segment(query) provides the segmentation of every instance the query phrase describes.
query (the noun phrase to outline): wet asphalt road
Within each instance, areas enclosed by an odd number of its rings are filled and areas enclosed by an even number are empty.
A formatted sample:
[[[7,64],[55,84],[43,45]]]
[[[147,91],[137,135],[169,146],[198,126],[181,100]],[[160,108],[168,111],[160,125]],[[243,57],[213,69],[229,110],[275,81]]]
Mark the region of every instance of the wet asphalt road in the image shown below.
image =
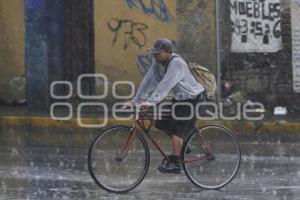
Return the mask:
[[[157,172],[156,168],[160,163],[161,158],[157,151],[151,148],[151,165],[148,174],[142,183],[135,189],[129,193],[120,195],[108,193],[97,186],[93,181],[88,173],[86,161],[87,147],[80,145],[77,146],[73,144],[68,146],[60,145],[46,145],[41,143],[23,142],[24,136],[19,138],[13,138],[18,143],[14,144],[3,143],[0,147],[0,199],[50,199],[54,200],[67,199],[160,199],[205,199],[252,200],[293,200],[300,199],[300,155],[298,151],[300,143],[282,143],[278,141],[270,142],[252,142],[242,141],[241,146],[243,154],[241,167],[237,176],[229,185],[222,189],[217,191],[204,191],[194,186],[186,177],[183,173],[179,175],[165,174],[161,174]],[[69,135],[64,140],[68,140]]]

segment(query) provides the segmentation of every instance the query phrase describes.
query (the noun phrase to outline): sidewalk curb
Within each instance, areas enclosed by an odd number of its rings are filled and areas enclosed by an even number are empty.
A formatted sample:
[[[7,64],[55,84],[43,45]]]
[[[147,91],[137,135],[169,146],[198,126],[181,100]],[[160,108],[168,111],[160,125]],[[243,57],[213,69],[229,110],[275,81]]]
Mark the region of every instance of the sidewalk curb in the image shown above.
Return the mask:
[[[214,124],[222,125],[229,128],[236,133],[291,133],[300,134],[300,123],[294,122],[274,122],[252,121],[222,121],[218,120],[214,121],[198,121],[199,126]],[[62,121],[54,120],[49,117],[38,117],[16,116],[2,116],[0,119],[0,126],[21,126],[42,127],[65,128],[85,128],[80,126],[76,118],[66,121]],[[130,120],[119,120],[108,118],[106,126],[101,127],[103,128],[115,125],[131,125],[132,121]],[[99,118],[86,117],[88,118],[82,118],[83,124],[102,124],[105,120]]]

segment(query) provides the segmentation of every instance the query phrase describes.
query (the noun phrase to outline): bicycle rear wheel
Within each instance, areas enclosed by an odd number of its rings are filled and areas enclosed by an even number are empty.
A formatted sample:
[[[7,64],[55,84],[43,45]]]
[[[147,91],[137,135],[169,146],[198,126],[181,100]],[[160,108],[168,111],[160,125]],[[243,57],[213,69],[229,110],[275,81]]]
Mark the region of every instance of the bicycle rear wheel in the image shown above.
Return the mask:
[[[184,161],[183,166],[185,172],[187,176],[195,185],[204,189],[218,189],[223,187],[229,183],[233,179],[237,173],[240,165],[241,158],[240,147],[238,143],[237,139],[230,130],[224,127],[216,125],[210,125],[204,127],[190,135],[185,143],[183,148],[182,155]],[[191,152],[188,154],[184,153],[187,149],[188,145],[191,149]]]
[[[150,157],[149,148],[143,136],[137,132],[132,136],[133,133],[132,128],[125,126],[114,126],[105,130],[98,135],[91,144],[88,154],[88,168],[91,175],[96,184],[107,191],[115,193],[122,193],[130,191],[140,184],[146,175],[148,170]],[[124,151],[127,143],[128,149]]]

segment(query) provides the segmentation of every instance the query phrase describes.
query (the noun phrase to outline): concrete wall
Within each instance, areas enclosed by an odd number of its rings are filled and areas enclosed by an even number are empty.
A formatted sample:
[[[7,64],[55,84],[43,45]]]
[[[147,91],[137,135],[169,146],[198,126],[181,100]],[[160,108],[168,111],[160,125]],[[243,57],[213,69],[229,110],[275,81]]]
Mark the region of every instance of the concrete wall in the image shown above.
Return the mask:
[[[178,52],[186,59],[192,62],[196,62],[202,65],[207,67],[214,72],[216,72],[216,43],[215,10],[215,1],[209,0],[191,0],[187,1],[177,0],[177,30],[178,34],[177,39]]]
[[[21,100],[25,98],[25,60],[24,56],[25,52],[24,47],[24,4],[23,0],[0,0],[0,30],[1,28],[0,37],[0,101],[17,101]]]
[[[149,66],[150,56],[145,54],[146,50],[152,46],[155,40],[159,37],[165,37],[176,41],[176,1],[172,0],[147,0],[143,1],[133,0],[111,1],[102,1],[94,0],[94,7],[95,41],[95,61],[96,73],[101,73],[106,74],[111,82],[119,80],[130,80],[137,84],[141,81],[142,74],[146,72]]]
[[[131,80],[138,86],[151,61],[151,56],[145,53],[146,49],[152,46],[157,37],[165,37],[170,38],[174,42],[177,52],[189,61],[200,63],[205,66],[209,67],[212,71],[216,71],[215,36],[215,1],[207,0],[192,0],[188,1],[174,0],[147,0],[143,1],[133,0],[124,0],[120,1],[94,1],[95,45],[95,51],[96,73],[105,73],[110,81],[123,80]]]
[[[223,80],[231,81],[234,85],[236,90],[242,91],[247,99],[254,101],[261,101],[269,111],[273,113],[273,108],[277,106],[284,106],[288,107],[288,112],[291,114],[299,113],[300,95],[293,92],[292,77],[291,48],[291,31],[290,8],[290,1],[281,0],[281,28],[282,46],[281,50],[274,52],[250,53],[234,53],[230,51],[231,37],[231,32],[232,28],[230,22],[230,13],[229,4],[223,3],[223,31],[224,57],[222,61],[223,73]]]
[[[42,69],[50,78],[48,82],[45,78],[45,84],[50,84],[50,79],[57,80],[61,77],[75,84],[78,74],[85,73],[102,73],[107,75],[111,85],[116,80],[132,80],[137,86],[148,69],[151,61],[151,55],[147,54],[146,50],[151,47],[157,38],[164,37],[171,39],[177,47],[177,51],[185,58],[190,61],[197,62],[209,67],[215,72],[215,30],[214,1],[202,0],[181,1],[177,0],[146,0],[142,1],[136,0],[102,1],[95,0],[93,4],[93,16],[86,17],[86,24],[93,23],[95,27],[87,26],[81,26],[80,17],[75,19],[70,13],[79,2],[67,1],[62,2],[58,1],[52,3],[45,0],[43,4],[36,1],[13,0],[9,1],[0,1],[0,24],[1,28],[0,47],[0,100],[10,101],[25,99],[25,32],[24,23],[25,19],[24,2],[27,6],[27,37],[26,44],[28,49],[27,60],[27,74],[36,76]],[[40,93],[36,89],[35,78],[31,77],[27,83],[27,100],[39,98]],[[87,30],[86,33],[93,32],[95,40],[87,39],[78,30]],[[37,16],[45,21],[37,20],[32,14],[31,9],[35,11]],[[35,33],[39,36],[39,30],[49,37],[36,37]],[[49,13],[38,11],[42,4]],[[100,93],[101,83],[96,82],[97,90]],[[125,88],[121,88],[120,94],[127,93]],[[49,86],[45,86],[43,91],[47,92]],[[90,62],[76,61],[81,60],[94,60]],[[45,49],[38,50],[37,46]],[[76,29],[76,22],[80,28]],[[90,4],[87,0],[86,7]],[[96,50],[93,55],[94,45]],[[47,38],[47,42],[41,42]],[[77,55],[73,53],[78,50]],[[48,43],[44,47],[43,43]],[[95,43],[90,45],[91,41]]]

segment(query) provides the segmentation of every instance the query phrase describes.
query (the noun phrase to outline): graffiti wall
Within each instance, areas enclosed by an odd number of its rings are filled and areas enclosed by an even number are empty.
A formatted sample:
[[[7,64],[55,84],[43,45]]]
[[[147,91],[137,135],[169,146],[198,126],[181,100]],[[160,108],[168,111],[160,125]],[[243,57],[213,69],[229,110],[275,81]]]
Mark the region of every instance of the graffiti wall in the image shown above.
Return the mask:
[[[293,86],[294,92],[299,93],[300,93],[300,29],[299,25],[300,13],[300,0],[291,0],[291,11],[292,31],[292,47],[293,67]]]
[[[230,0],[230,7],[232,31],[232,37],[231,52],[276,52],[282,48],[281,35],[281,19],[280,0]]]
[[[241,91],[246,99],[253,101],[258,101],[263,103],[268,112],[273,113],[274,107],[281,106],[287,107],[290,113],[297,113],[299,105],[299,94],[294,93],[293,88],[292,56],[291,53],[292,42],[291,19],[291,1],[281,0],[268,0],[252,1],[240,0],[238,1],[224,1],[222,8],[222,16],[224,20],[222,22],[222,38],[223,50],[222,67],[222,79],[225,84],[228,80],[232,85],[232,89],[224,93],[225,96],[232,92]],[[237,16],[241,15],[245,17],[249,15],[247,22],[254,21],[254,15],[256,7],[258,11],[255,16],[260,16],[259,21],[264,25],[258,27],[266,27],[270,26],[271,30],[281,30],[270,32],[266,36],[265,29],[257,29],[263,31],[263,36],[260,34],[254,37],[250,34],[255,34],[257,30],[248,25],[248,30],[243,37],[243,30],[240,26],[240,36],[233,40],[232,34],[236,34],[233,29],[232,12],[236,12]],[[280,29],[273,29],[277,26],[272,27],[271,24],[280,20]],[[232,51],[232,46],[239,44],[240,48],[236,47],[236,51]],[[257,42],[256,50],[253,46]],[[280,9],[280,16],[278,13],[278,9]],[[277,34],[281,33],[279,38]],[[237,27],[235,31],[239,31]],[[260,45],[265,42],[265,45]]]
[[[24,74],[25,76],[24,51],[24,5],[23,0],[12,0],[8,1],[2,0],[0,3],[0,23],[1,33],[0,42],[0,101],[12,102],[13,101],[22,101],[25,97],[25,81]]]
[[[135,0],[101,1],[95,0],[94,5],[95,43],[95,55],[96,73],[105,73],[110,81],[123,80],[132,80],[135,84],[139,83],[142,77],[142,74],[146,72],[151,62],[151,57],[145,51],[152,46],[155,40],[159,37],[165,37],[176,41],[176,1],[172,0],[143,0],[145,1]]]

